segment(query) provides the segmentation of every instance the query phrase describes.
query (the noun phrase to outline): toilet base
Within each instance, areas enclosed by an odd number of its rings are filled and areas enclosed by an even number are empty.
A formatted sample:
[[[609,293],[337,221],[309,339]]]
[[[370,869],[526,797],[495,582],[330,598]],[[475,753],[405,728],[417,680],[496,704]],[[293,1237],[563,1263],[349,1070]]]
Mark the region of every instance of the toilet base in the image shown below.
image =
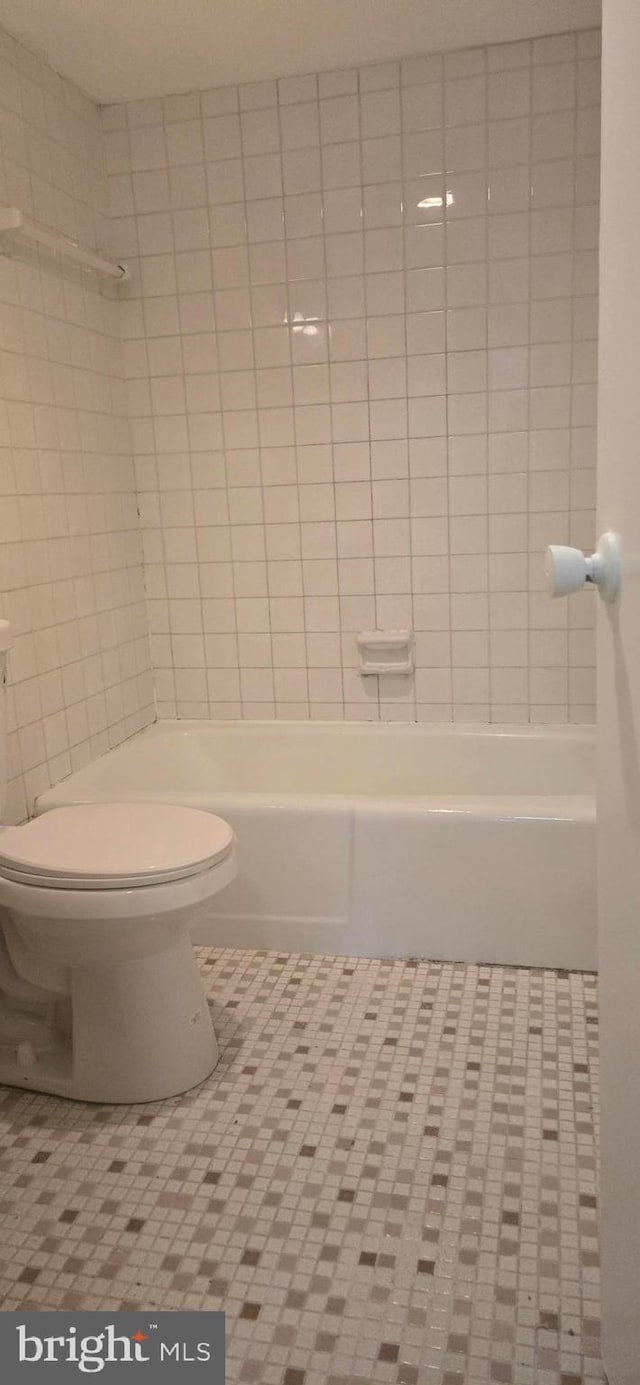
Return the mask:
[[[70,969],[71,1037],[51,1026],[49,1043],[11,1045],[0,1043],[0,1083],[91,1102],[112,1103],[137,1103],[161,1100],[184,1092],[204,1081],[216,1066],[218,1050],[203,983],[187,929],[166,951],[113,965],[87,966]]]

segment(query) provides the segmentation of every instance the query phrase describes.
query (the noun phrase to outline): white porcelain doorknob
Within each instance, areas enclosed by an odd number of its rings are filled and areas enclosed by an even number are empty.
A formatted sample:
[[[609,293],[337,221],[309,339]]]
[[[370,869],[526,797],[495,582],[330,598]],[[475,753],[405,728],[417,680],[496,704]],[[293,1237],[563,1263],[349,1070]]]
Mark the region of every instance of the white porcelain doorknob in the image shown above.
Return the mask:
[[[549,595],[553,597],[565,596],[577,591],[587,584],[594,584],[603,600],[608,603],[614,602],[619,594],[621,571],[619,541],[617,535],[609,532],[600,537],[595,555],[587,556],[579,549],[565,546],[552,545],[546,549],[545,573]]]

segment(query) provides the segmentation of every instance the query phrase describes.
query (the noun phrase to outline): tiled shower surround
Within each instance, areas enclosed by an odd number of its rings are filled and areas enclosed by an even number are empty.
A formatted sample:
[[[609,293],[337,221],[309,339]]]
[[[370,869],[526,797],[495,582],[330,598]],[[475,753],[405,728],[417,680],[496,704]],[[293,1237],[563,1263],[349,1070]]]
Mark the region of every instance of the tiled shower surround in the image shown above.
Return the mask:
[[[102,111],[115,244],[135,267],[128,301],[120,309],[143,537],[158,711],[182,716],[452,719],[506,722],[594,719],[593,594],[552,604],[542,589],[542,553],[549,542],[593,543],[599,116],[599,34],[584,32],[533,41],[114,106]],[[416,630],[416,681],[358,677],[354,632],[374,626]]]
[[[8,36],[0,35],[0,197],[63,231],[126,256],[134,268],[130,288],[113,291],[47,255],[21,251],[0,257],[0,457],[2,614],[11,619],[16,639],[10,661],[9,820],[21,820],[38,792],[151,720],[154,710],[137,505],[142,529],[157,711],[178,715],[587,721],[593,718],[593,594],[551,604],[542,590],[541,554],[548,541],[593,542],[599,35],[586,32],[556,38],[107,108],[101,146],[98,111],[86,97]],[[416,630],[416,680],[361,679],[356,672],[355,632],[375,625]],[[102,162],[106,153],[112,222]]]
[[[140,544],[116,302],[92,277],[70,269],[53,257],[21,251],[0,259],[0,615],[11,620],[15,641],[10,657],[8,821],[20,821],[31,807],[34,795],[144,725],[154,714]],[[98,110],[86,97],[19,44],[0,32],[0,202],[17,206],[52,227],[92,245],[108,244],[109,234]]]
[[[586,1385],[600,1381],[594,1101],[597,1094],[595,978],[588,975],[421,962],[377,961],[223,951],[201,953],[221,1045],[220,1066],[197,1092],[153,1106],[101,1108],[3,1089],[0,1093],[0,1206],[3,1227],[0,1284],[4,1308],[226,1309],[229,1385]]]

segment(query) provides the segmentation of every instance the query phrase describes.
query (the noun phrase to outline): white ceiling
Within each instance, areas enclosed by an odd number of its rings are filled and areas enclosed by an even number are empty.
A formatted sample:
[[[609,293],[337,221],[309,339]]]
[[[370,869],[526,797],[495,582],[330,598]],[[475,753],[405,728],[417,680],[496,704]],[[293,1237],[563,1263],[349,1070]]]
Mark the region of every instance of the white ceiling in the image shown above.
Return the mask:
[[[227,84],[375,62],[410,54],[516,39],[599,24],[602,0],[0,0],[0,24],[102,104]]]

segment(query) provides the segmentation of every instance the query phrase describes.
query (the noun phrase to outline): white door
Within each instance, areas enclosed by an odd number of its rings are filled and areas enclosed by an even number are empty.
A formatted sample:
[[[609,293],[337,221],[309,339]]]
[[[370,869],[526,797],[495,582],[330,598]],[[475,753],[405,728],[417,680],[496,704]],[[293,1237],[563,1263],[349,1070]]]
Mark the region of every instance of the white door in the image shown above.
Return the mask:
[[[599,607],[598,650],[598,813],[599,930],[602,1032],[602,1149],[601,1216],[604,1358],[610,1385],[637,1385],[640,1380],[640,0],[603,0],[603,112],[598,486],[599,532],[612,529],[621,535],[623,563],[622,594],[616,608]]]

